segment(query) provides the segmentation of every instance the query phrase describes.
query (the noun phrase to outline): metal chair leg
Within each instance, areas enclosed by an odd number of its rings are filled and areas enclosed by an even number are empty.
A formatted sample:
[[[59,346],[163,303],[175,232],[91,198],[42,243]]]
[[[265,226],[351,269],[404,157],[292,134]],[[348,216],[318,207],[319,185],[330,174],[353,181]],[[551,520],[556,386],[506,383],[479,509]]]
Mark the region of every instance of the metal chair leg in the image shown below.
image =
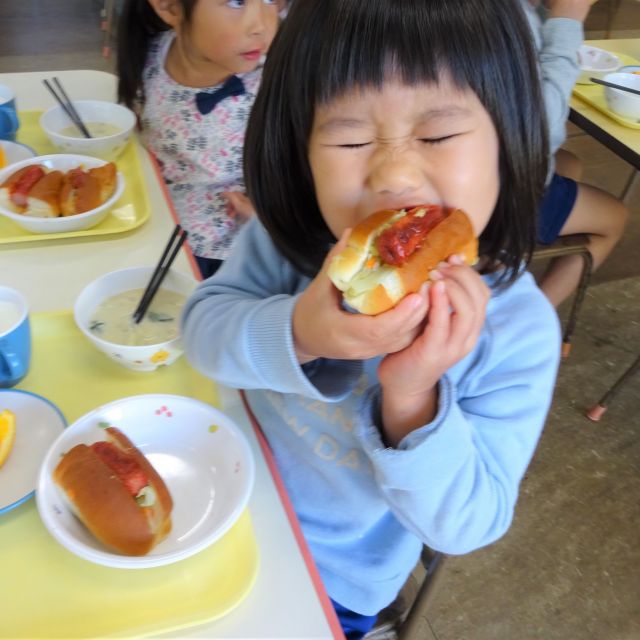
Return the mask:
[[[574,295],[572,306],[563,335],[562,352],[562,358],[568,357],[571,349],[571,338],[576,326],[578,315],[584,299],[591,277],[593,266],[593,259],[590,251],[587,249],[581,253],[584,263],[578,287]]]
[[[589,409],[586,413],[586,417],[595,422],[599,421],[607,409],[610,403],[623,387],[640,369],[640,356],[632,363],[632,364],[605,394],[596,405]]]
[[[585,234],[575,234],[561,237],[554,243],[550,245],[540,245],[533,251],[532,260],[552,260],[565,256],[579,254],[583,260],[583,266],[578,286],[574,295],[571,310],[563,333],[562,358],[568,357],[571,347],[571,339],[577,323],[578,316],[591,276],[593,268],[593,259],[589,250],[589,237]]]
[[[631,174],[619,198],[623,203],[625,202],[627,197],[631,191],[635,186],[636,181],[640,178],[640,171],[633,169]]]
[[[420,622],[424,615],[435,591],[437,579],[441,574],[441,570],[445,556],[439,552],[435,552],[426,567],[426,574],[417,594],[414,602],[405,620],[402,624],[398,632],[398,640],[414,640],[419,637],[419,632]]]

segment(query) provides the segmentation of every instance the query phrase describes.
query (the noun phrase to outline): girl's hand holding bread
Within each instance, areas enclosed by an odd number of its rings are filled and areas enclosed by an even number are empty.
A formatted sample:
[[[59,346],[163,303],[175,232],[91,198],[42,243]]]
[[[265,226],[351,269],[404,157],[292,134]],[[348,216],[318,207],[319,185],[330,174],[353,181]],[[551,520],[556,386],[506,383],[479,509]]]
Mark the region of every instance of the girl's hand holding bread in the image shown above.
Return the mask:
[[[403,299],[396,307],[377,316],[369,316],[346,311],[341,307],[342,295],[332,283],[327,274],[331,259],[345,248],[350,230],[348,229],[326,258],[322,270],[301,295],[296,305],[293,316],[293,334],[299,361],[303,364],[319,357],[350,360],[365,359],[402,350],[411,344],[420,331],[427,309],[426,291],[412,294]]]
[[[432,421],[437,411],[437,384],[446,371],[468,354],[475,346],[485,319],[487,304],[490,298],[490,290],[477,273],[454,255],[446,264],[441,265],[432,277],[436,281],[429,287],[429,307],[426,322],[421,332],[406,349],[387,355],[382,361],[378,369],[378,377],[383,390],[382,419],[387,443],[394,447],[408,433]]]

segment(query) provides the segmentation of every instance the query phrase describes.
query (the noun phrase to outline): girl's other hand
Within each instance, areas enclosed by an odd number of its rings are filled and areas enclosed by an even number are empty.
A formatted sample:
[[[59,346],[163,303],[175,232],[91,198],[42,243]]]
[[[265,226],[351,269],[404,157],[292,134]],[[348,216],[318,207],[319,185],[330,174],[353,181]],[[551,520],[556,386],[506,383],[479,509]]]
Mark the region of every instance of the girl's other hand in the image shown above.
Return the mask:
[[[342,294],[333,284],[327,274],[328,265],[333,257],[345,247],[351,230],[347,229],[340,240],[327,256],[322,269],[299,298],[293,313],[293,335],[299,362],[303,364],[319,357],[350,360],[365,359],[402,350],[409,346],[419,334],[428,309],[427,286],[419,294],[412,294],[403,299],[395,308],[377,316],[369,316],[345,311],[342,307]]]
[[[436,385],[446,371],[470,352],[476,343],[484,323],[490,291],[479,275],[457,257],[452,257],[446,265],[442,265],[432,277],[437,280],[429,289],[429,310],[426,324],[414,341],[404,349],[388,355],[382,360],[378,370],[378,375],[383,391],[383,419],[387,440],[395,444],[407,433],[433,419],[437,408],[434,401]]]
[[[228,205],[227,209],[229,217],[237,217],[243,220],[247,220],[255,215],[255,210],[253,205],[249,199],[244,193],[235,191],[221,192],[221,194],[227,201]]]

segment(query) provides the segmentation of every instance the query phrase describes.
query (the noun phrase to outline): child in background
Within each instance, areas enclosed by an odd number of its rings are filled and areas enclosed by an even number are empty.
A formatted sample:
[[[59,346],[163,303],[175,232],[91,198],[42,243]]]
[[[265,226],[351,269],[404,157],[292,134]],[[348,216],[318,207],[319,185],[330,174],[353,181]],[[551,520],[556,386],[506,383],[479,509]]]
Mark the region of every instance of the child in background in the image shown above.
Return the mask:
[[[521,480],[537,444],[551,400],[559,358],[559,328],[555,311],[522,265],[534,246],[537,206],[546,177],[547,151],[535,55],[528,26],[518,5],[500,0],[306,0],[293,3],[267,58],[263,82],[248,124],[244,173],[257,216],[246,225],[222,271],[200,285],[185,307],[182,332],[189,360],[200,370],[225,385],[243,388],[269,442],[313,556],[348,638],[359,638],[373,626],[378,612],[392,602],[417,562],[423,544],[449,554],[463,554],[498,540],[510,527]],[[481,241],[482,274],[452,256],[432,274],[433,285],[406,297],[393,309],[372,318],[342,309],[340,293],[326,276],[329,261],[344,245],[350,229],[374,211],[428,203],[466,210]]]
[[[279,3],[275,0],[125,0],[118,35],[119,100],[138,113],[143,143],[157,158],[182,225],[189,233],[188,240],[204,278],[213,274],[227,256],[239,228],[253,213],[253,207],[245,196],[242,174],[242,156],[246,124],[261,78],[261,60],[269,48],[277,27]]]
[[[581,183],[582,165],[574,155],[560,148],[566,137],[566,128],[571,92],[580,72],[577,53],[583,41],[583,23],[594,0],[551,0],[541,3],[537,0],[520,0],[531,27],[538,52],[543,96],[546,112],[552,165],[545,194],[540,206],[539,242],[550,245],[560,236],[579,233],[588,234],[594,269],[598,267],[609,254],[622,235],[627,217],[627,210],[623,203],[611,195],[593,186]],[[551,262],[539,285],[554,305],[560,304],[577,286],[582,269],[582,257],[576,254],[557,258]]]

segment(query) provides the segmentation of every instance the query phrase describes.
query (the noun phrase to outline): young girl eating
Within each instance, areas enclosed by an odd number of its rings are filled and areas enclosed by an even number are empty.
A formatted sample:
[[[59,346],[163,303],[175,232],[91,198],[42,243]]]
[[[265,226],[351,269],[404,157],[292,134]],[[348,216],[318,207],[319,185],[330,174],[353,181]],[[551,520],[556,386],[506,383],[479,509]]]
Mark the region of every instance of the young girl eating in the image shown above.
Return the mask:
[[[119,100],[138,112],[143,144],[156,156],[182,226],[189,232],[189,242],[203,277],[213,274],[227,255],[242,224],[254,211],[245,195],[242,174],[242,153],[246,124],[262,75],[261,59],[269,48],[277,27],[279,2],[275,0],[125,0],[118,33]]]
[[[500,0],[306,0],[293,4],[271,50],[247,132],[244,173],[258,216],[240,234],[235,250],[217,275],[201,285],[187,304],[182,325],[187,354],[194,366],[221,383],[246,389],[249,402],[268,439],[312,553],[348,638],[359,638],[373,626],[377,613],[392,602],[418,560],[422,544],[449,554],[463,554],[498,540],[510,526],[521,480],[537,444],[551,400],[559,355],[559,329],[555,312],[523,266],[534,244],[537,204],[544,185],[547,152],[535,58],[527,25],[518,5]],[[431,284],[375,317],[345,310],[341,295],[327,276],[328,261],[343,248],[350,229],[375,210],[409,208],[423,203],[465,209],[480,240],[481,262],[473,269],[454,255],[431,275]]]

